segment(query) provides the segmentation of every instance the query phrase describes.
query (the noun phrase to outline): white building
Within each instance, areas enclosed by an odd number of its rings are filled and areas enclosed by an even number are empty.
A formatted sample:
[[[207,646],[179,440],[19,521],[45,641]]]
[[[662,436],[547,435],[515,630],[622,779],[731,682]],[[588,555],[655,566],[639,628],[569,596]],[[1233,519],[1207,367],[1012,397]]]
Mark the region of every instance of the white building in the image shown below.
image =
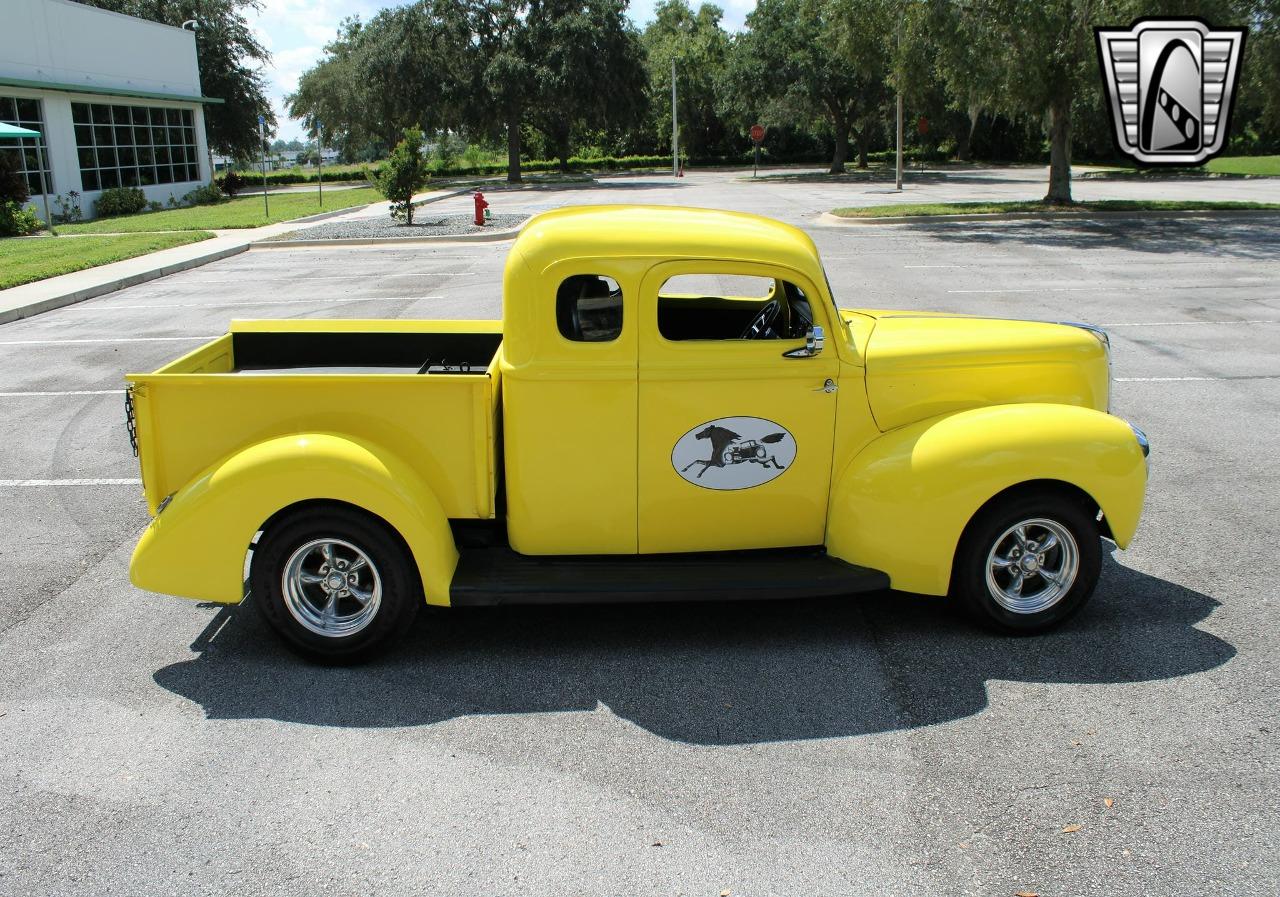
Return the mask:
[[[203,112],[204,104],[222,101],[201,96],[195,39],[192,32],[63,0],[0,0],[0,120],[42,132],[50,195],[79,191],[85,217],[93,215],[93,202],[105,187],[139,186],[150,200],[165,202],[171,194],[178,198],[211,178]],[[35,141],[22,140],[21,165],[28,178],[33,196],[39,196],[40,186]],[[12,151],[12,141],[0,147],[0,151]]]

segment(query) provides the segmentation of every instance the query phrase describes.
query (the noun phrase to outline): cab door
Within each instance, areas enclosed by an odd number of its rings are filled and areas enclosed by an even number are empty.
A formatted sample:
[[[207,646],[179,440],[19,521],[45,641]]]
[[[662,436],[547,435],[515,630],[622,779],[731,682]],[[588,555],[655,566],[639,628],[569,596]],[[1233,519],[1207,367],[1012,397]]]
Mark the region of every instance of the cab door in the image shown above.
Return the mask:
[[[833,333],[816,286],[794,271],[759,264],[700,260],[665,263],[650,269],[641,283],[637,429],[638,541],[640,553],[708,551],[818,545],[824,541],[836,408],[835,390],[840,363],[833,345],[815,355],[803,356],[805,339],[794,330],[745,338],[755,318],[775,299],[794,311],[793,297],[806,298],[811,323]],[[697,288],[667,286],[691,281]],[[762,284],[754,290],[736,285]]]
[[[636,522],[637,321],[635,295],[643,268],[625,260],[571,259],[551,266],[537,278],[507,278],[502,371],[506,520],[511,547],[527,555],[633,554],[637,551]]]

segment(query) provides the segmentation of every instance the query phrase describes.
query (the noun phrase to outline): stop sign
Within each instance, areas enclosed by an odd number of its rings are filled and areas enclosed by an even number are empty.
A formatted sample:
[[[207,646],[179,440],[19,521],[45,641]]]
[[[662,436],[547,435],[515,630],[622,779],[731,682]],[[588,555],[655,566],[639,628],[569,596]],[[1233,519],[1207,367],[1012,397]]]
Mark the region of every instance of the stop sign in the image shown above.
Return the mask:
[[[749,133],[753,142],[759,143],[765,138],[765,128],[759,124],[755,124],[751,126]]]

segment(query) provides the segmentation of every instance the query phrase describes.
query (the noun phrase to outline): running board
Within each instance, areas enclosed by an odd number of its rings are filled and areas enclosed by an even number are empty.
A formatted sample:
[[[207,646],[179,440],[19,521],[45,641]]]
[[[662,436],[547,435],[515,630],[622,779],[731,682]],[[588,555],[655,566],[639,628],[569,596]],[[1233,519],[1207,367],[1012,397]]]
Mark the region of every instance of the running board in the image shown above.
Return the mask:
[[[507,548],[462,549],[450,590],[452,606],[481,606],[534,603],[599,603],[765,599],[834,596],[888,589],[889,579],[886,573],[846,563],[828,556],[820,549],[625,556],[525,556]]]

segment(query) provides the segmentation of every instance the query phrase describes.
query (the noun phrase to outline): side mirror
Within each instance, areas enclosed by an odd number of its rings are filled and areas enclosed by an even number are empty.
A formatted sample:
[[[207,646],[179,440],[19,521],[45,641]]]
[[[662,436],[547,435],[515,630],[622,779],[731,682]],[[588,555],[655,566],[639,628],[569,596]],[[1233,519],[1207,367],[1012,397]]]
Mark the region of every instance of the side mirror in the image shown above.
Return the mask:
[[[805,358],[817,356],[823,349],[825,338],[824,327],[811,324],[806,334],[806,346],[783,352],[783,357],[792,358]]]

